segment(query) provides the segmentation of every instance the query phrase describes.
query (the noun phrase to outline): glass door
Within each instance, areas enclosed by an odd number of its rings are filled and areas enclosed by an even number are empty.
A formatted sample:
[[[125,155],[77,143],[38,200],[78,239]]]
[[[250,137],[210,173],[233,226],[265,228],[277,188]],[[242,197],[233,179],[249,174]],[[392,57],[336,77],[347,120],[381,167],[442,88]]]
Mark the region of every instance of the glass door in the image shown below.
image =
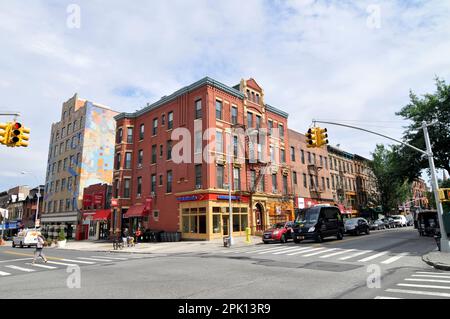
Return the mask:
[[[229,234],[229,216],[227,215],[222,215],[222,231],[224,236],[228,236]]]

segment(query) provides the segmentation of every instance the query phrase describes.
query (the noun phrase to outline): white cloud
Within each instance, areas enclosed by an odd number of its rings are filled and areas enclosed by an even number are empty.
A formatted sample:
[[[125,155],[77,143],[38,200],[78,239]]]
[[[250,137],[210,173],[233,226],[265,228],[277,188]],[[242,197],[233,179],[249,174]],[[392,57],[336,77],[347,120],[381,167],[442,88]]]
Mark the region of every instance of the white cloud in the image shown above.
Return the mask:
[[[0,1],[0,40],[2,44],[2,58],[0,62],[0,94],[2,98],[0,109],[16,109],[22,112],[22,119],[32,130],[30,147],[25,150],[3,149],[0,164],[12,171],[31,169],[44,181],[50,125],[59,119],[61,104],[77,91],[82,97],[107,105],[118,111],[133,111],[207,75],[230,85],[237,84],[241,78],[253,77],[265,88],[266,102],[290,112],[290,127],[305,132],[312,119],[359,120],[361,125],[384,126],[376,127],[400,138],[402,130],[394,128],[401,122],[376,122],[400,120],[393,114],[408,102],[409,88],[421,94],[435,90],[433,80],[436,74],[450,81],[450,19],[450,3],[446,1],[399,1],[383,0],[361,1],[316,1],[312,0],[272,1],[217,1],[195,0],[160,1],[77,1],[81,9],[81,29],[70,29],[66,27],[67,14],[66,7],[74,1],[41,1],[32,2]],[[329,125],[330,140],[333,144],[340,143],[346,150],[369,156],[376,142],[388,142],[380,138]],[[367,7],[372,4],[380,5],[381,29],[367,27]],[[0,179],[0,190],[23,182],[11,177]],[[117,94],[129,90],[136,93],[129,96]]]

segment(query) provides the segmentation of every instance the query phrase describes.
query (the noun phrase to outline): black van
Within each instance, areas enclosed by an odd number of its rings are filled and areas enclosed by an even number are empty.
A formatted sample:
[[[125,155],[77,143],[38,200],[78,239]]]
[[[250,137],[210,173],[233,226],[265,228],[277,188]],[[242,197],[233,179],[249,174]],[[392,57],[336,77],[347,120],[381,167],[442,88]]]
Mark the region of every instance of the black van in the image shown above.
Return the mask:
[[[299,243],[302,239],[313,239],[317,242],[322,242],[325,237],[336,236],[339,241],[343,239],[345,231],[344,224],[340,211],[337,207],[325,205],[317,205],[305,210],[297,210],[296,224],[293,230],[293,238],[295,243]]]

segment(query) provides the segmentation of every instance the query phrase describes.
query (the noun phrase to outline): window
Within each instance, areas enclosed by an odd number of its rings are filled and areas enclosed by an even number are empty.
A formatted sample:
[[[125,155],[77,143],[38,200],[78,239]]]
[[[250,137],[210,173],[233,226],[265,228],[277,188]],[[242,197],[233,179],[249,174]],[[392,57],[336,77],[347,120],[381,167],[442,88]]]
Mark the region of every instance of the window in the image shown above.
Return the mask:
[[[240,190],[241,181],[240,180],[240,169],[238,168],[234,168],[233,171],[234,186],[234,190]]]
[[[70,209],[71,200],[70,199],[66,199],[66,206],[65,207],[66,211],[69,211]]]
[[[59,192],[59,188],[60,182],[58,179],[55,184],[55,193]]]
[[[247,112],[247,124],[248,128],[252,128],[253,126],[253,114],[251,112]]]
[[[223,108],[222,106],[222,102],[218,100],[216,100],[216,119],[222,120],[222,112]]]
[[[280,139],[283,140],[284,140],[284,134],[285,136],[284,131],[284,127],[280,122],[279,124],[279,129]]]
[[[69,140],[66,140],[65,145],[65,151],[68,151],[69,149]]]
[[[72,155],[70,155],[69,160],[69,166],[71,169],[74,164],[74,156]]]
[[[317,164],[316,158],[316,154],[314,153],[312,153],[313,159],[313,164]]]
[[[121,167],[121,155],[122,154],[118,153],[116,155],[116,170],[119,170]]]
[[[330,169],[333,170],[333,162],[331,156],[329,159],[330,167]]]
[[[272,193],[277,193],[277,174],[272,174]]]
[[[167,143],[167,160],[171,160],[172,158],[172,145],[173,143],[170,139]]]
[[[201,208],[182,209],[182,233],[189,233],[206,234],[206,207],[199,207]],[[219,224],[214,224],[213,228],[215,233],[220,233],[221,228]],[[219,218],[213,220],[216,222],[219,222]],[[213,215],[216,216],[222,217],[219,215]]]
[[[144,138],[145,125],[143,124],[141,124],[140,127],[139,136],[139,140],[143,140]]]
[[[142,177],[138,177],[137,180],[137,197],[140,197],[142,193]]]
[[[195,101],[195,119],[199,119],[202,118],[202,100],[200,99]]]
[[[294,162],[295,162],[295,147],[291,147],[291,161]]]
[[[195,150],[195,154],[201,153],[202,151],[202,131],[200,130],[195,132],[195,139],[194,144]]]
[[[157,157],[157,145],[152,145],[152,153],[151,162],[152,164],[156,163]]]
[[[281,149],[281,161],[282,163],[286,163],[286,153],[284,149]]]
[[[161,117],[161,125],[164,126],[166,121],[166,117],[164,113]]]
[[[294,171],[293,174],[293,182],[296,186],[297,184],[297,172]]]
[[[272,135],[273,129],[273,122],[274,121],[270,120],[268,122],[268,131],[269,135]]]
[[[122,142],[123,134],[123,129],[121,128],[120,127],[117,131],[116,139],[116,143],[118,144]]]
[[[75,132],[77,128],[77,123],[78,125],[77,120],[75,120],[73,124],[73,131]]]
[[[237,124],[238,120],[238,111],[237,107],[233,106],[231,110],[231,120],[232,124]]]
[[[154,120],[153,118],[153,123],[152,134],[153,136],[157,135],[158,120],[156,117]]]
[[[66,185],[66,179],[62,179],[61,182],[61,190],[62,192],[65,191]]]
[[[261,125],[261,116],[257,115],[256,116],[256,128],[259,129],[260,129]]]
[[[64,201],[62,198],[59,202],[59,212],[63,212],[64,210]]]
[[[325,188],[325,178],[323,177],[321,177],[322,187],[323,191]]]
[[[127,130],[127,143],[132,143],[133,141],[133,129],[132,127],[128,127]]]
[[[69,135],[71,131],[72,125],[70,122],[67,127],[67,135]]]
[[[312,159],[311,154],[310,152],[307,152],[308,162],[310,165],[312,163]]]
[[[222,131],[216,131],[216,152],[219,153],[223,153],[223,135]]]
[[[131,169],[131,168],[132,162],[131,164],[132,157],[131,152],[126,152],[125,155],[125,169]]]
[[[64,137],[65,135],[65,128],[62,128],[61,133],[61,137]]]
[[[163,146],[161,143],[160,148],[160,155],[159,155],[161,159],[163,156]]]
[[[115,192],[114,197],[117,198],[119,197],[119,179],[116,179],[115,182],[115,190],[114,188]]]
[[[60,161],[62,160],[58,161],[57,172],[59,173],[61,169],[62,165],[62,161]]]
[[[283,194],[286,195],[288,194],[288,177],[284,175],[283,176]]]
[[[224,188],[224,166],[222,165],[217,165],[217,173],[216,171],[217,177],[217,188],[222,189]]]
[[[269,147],[270,159],[273,164],[275,161],[275,157],[274,150],[273,146],[271,146]]]
[[[324,157],[325,169],[329,170],[328,169],[328,162],[327,157]]]
[[[139,150],[138,153],[138,165],[139,167],[142,166],[143,158],[143,150]]]
[[[172,184],[173,174],[171,170],[169,171],[167,171],[167,184],[166,193],[171,193],[172,191]]]
[[[66,170],[67,168],[68,157],[67,159],[66,157],[63,161],[63,170]]]
[[[124,179],[124,189],[123,194],[124,198],[130,198],[130,179]]]
[[[304,188],[305,188],[309,187],[307,185],[307,176],[304,172],[303,174],[303,184]]]
[[[72,177],[68,177],[67,187],[68,191],[71,191],[72,189],[72,182],[73,178]]]
[[[151,191],[152,193],[156,193],[156,174],[152,174],[151,177]]]
[[[202,183],[202,165],[200,164],[196,165],[195,166],[195,174],[196,188],[201,187]]]
[[[320,166],[323,167],[323,158],[320,154]]]
[[[62,143],[60,143],[59,152],[60,155],[63,154],[64,150],[64,144]]]
[[[304,150],[301,150],[301,160],[302,164],[305,164],[305,161]]]
[[[327,189],[330,189],[330,182],[329,178],[326,178],[327,185]]]
[[[168,128],[169,130],[173,128],[173,112],[169,112],[168,115]]]
[[[238,155],[238,136],[233,136],[233,153],[234,157],[237,157]]]
[[[163,184],[163,175],[159,175],[159,186],[162,186]]]
[[[258,94],[256,94],[256,103],[258,103],[259,105],[260,101],[260,95]]]

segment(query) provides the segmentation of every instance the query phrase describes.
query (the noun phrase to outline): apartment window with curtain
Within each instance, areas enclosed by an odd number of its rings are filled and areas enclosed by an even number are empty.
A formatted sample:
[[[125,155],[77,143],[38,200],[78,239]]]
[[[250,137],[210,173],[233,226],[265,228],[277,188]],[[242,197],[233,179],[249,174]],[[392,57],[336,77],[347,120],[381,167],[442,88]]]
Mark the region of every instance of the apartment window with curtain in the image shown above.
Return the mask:
[[[233,170],[234,186],[234,190],[240,190],[241,181],[240,178],[240,169],[238,168],[234,168]]]
[[[284,149],[282,149],[280,150],[281,156],[281,161],[282,163],[286,163],[286,153]]]
[[[202,118],[202,100],[200,99],[195,101],[195,119],[199,119]]]
[[[257,115],[256,116],[256,128],[259,129],[261,128],[261,116]]]
[[[196,188],[201,187],[202,185],[202,164],[198,164],[196,165],[195,166],[195,178]]]
[[[172,158],[172,145],[173,143],[170,139],[167,143],[167,160],[171,160]]]
[[[153,119],[152,135],[153,136],[157,135],[158,122],[158,118],[154,118],[156,119]]]
[[[216,131],[216,152],[219,153],[223,153],[223,135],[222,131]]]
[[[223,108],[222,101],[216,100],[216,119],[221,120],[223,119],[223,113],[222,115],[223,111]]]
[[[152,149],[151,162],[153,164],[155,164],[157,160],[157,145],[152,145]]]
[[[222,189],[224,188],[224,166],[222,165],[217,165],[217,170],[216,174],[217,180],[217,188]]]
[[[116,144],[120,144],[122,142],[123,134],[123,129],[121,128],[120,127],[117,131],[116,140]]]
[[[139,150],[138,153],[138,167],[141,167],[143,162],[143,150]]]
[[[139,140],[143,140],[144,138],[144,132],[145,128],[144,124],[141,124],[140,127],[139,136]]]
[[[169,130],[173,128],[173,112],[169,112],[168,115],[168,128]]]
[[[127,130],[127,143],[132,143],[133,141],[133,129],[132,127],[128,127]]]
[[[295,162],[295,147],[291,147],[290,150],[291,148],[291,161],[294,162]]]
[[[124,179],[124,187],[123,194],[124,198],[130,198],[130,179]]]
[[[288,177],[284,175],[283,176],[283,195],[287,195],[288,193]]]
[[[237,124],[238,120],[238,111],[237,107],[233,106],[231,110],[231,120],[232,124]]]
[[[234,157],[237,157],[238,155],[238,136],[233,136],[233,153]]]
[[[293,182],[296,186],[297,184],[297,172],[294,171],[293,174]]]
[[[161,117],[161,125],[164,126],[166,121],[166,116],[164,113]]]
[[[171,170],[170,170],[168,171],[167,172],[167,182],[166,193],[170,193],[172,192],[172,188],[173,174]]]
[[[121,167],[121,155],[122,154],[118,153],[116,155],[116,168],[118,171]],[[66,158],[64,161],[64,170],[66,166]]]
[[[152,193],[156,193],[156,174],[152,174],[151,177],[151,191]]]
[[[304,188],[307,188],[307,176],[304,172],[303,174],[303,184]]]
[[[284,140],[284,135],[285,137],[284,131],[284,127],[280,122],[278,126],[279,128],[279,132],[281,141],[282,140]]]
[[[272,174],[272,191],[273,193],[277,193],[278,186],[277,183],[277,174]]]
[[[138,177],[137,180],[137,197],[141,197],[142,191],[142,177]]]
[[[271,135],[272,135],[273,129],[273,122],[274,121],[270,120],[268,122],[268,134]]]
[[[132,161],[132,156],[131,152],[126,152],[125,155],[125,169],[131,169],[132,164],[131,159]]]

